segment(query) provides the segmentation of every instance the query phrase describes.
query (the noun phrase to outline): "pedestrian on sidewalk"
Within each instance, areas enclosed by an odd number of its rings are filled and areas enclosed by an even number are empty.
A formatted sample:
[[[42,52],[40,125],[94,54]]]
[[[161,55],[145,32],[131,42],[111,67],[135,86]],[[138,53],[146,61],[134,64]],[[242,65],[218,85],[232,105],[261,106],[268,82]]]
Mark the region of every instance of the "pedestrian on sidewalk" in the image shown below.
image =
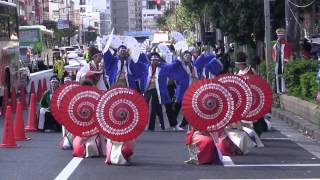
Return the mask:
[[[288,62],[292,55],[292,48],[290,44],[286,41],[285,37],[286,31],[284,30],[286,29],[280,28],[276,30],[277,37],[278,37],[276,44],[273,46],[272,53],[273,60],[277,63],[275,64],[276,86],[276,93],[279,94],[284,93],[285,91],[285,81],[284,77],[285,63]]]

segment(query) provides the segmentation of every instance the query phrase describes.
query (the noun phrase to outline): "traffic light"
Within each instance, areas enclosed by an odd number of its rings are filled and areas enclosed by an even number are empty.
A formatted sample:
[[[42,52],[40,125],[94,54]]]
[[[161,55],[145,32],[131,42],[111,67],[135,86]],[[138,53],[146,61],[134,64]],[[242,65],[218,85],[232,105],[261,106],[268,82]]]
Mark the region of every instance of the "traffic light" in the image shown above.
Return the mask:
[[[159,9],[160,11],[161,7],[161,0],[156,0],[157,9]]]

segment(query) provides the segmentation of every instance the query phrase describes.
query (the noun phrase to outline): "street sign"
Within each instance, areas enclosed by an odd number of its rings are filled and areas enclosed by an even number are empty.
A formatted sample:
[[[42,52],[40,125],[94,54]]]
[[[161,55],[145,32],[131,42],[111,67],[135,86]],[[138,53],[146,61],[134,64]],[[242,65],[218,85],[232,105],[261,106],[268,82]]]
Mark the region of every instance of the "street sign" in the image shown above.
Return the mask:
[[[59,19],[57,23],[57,29],[65,29],[69,28],[69,22],[70,21],[66,20]]]

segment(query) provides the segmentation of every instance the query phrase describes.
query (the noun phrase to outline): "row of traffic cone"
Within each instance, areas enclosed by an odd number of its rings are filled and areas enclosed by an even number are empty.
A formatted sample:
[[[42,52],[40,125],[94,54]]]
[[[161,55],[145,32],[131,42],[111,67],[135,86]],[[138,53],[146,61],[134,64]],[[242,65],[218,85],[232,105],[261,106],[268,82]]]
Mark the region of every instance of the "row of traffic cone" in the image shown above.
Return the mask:
[[[31,139],[27,137],[26,136],[25,131],[37,131],[36,120],[36,99],[34,94],[31,94],[30,107],[29,105],[28,122],[28,123],[25,129],[24,127],[23,112],[23,107],[21,102],[20,101],[17,103],[16,110],[16,116],[14,126],[13,125],[12,115],[13,111],[11,106],[7,106],[6,109],[4,125],[2,140],[0,147],[11,148],[16,148],[21,146],[17,144],[16,145],[16,141],[26,141]]]
[[[2,107],[1,114],[4,115],[5,115],[6,111],[6,106],[9,105],[12,107],[13,112],[15,112],[16,108],[17,100],[16,88],[14,87],[13,86],[11,93],[11,99],[9,102],[8,91],[6,88],[4,91],[4,95],[2,101]],[[23,105],[22,105],[24,108],[26,102],[25,97],[24,86],[22,88],[22,92],[19,97],[20,103],[21,101]]]
[[[1,115],[5,116],[6,110],[7,105],[11,105],[13,111],[14,113],[16,109],[17,97],[17,92],[15,87],[12,87],[11,96],[11,100],[9,103],[8,89],[6,89],[4,90],[4,94],[2,102],[2,106]],[[46,79],[43,79],[43,86],[42,84],[40,79],[39,79],[36,98],[38,102],[40,101],[44,92],[47,91],[47,84]],[[20,92],[20,94],[19,99],[22,104],[23,111],[24,109],[25,111],[27,107],[26,100],[26,86],[24,85],[22,85]],[[35,90],[34,81],[32,81],[31,84],[29,98],[29,103],[30,101],[31,94],[35,94]]]
[[[45,77],[43,80],[43,85],[40,78],[38,81],[37,92],[37,94],[36,92],[37,98],[38,103],[41,99],[44,92],[47,91],[47,83]],[[34,81],[32,81],[31,84],[29,98],[30,99],[31,94],[35,94],[35,88]]]

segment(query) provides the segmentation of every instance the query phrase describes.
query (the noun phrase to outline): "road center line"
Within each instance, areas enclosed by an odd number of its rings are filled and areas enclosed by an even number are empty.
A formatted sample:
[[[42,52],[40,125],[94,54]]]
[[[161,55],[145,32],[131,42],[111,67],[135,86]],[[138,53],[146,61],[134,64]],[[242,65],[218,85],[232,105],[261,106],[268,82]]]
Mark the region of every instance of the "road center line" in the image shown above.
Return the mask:
[[[261,140],[291,140],[288,138],[261,138]]]
[[[233,164],[235,165],[225,165],[225,167],[320,167],[320,164],[241,164],[237,165]]]
[[[83,159],[84,158],[74,157],[67,165],[59,174],[55,179],[56,180],[67,180],[73,172],[76,169]]]
[[[223,179],[226,180],[257,180],[255,179]],[[302,179],[280,179],[283,180],[304,180],[305,178],[304,178]],[[198,179],[201,180],[219,180],[217,179]],[[275,180],[273,179],[258,179],[261,180]],[[306,179],[316,179],[318,178],[307,178]]]
[[[230,156],[223,156],[222,158],[222,162],[224,166],[231,166],[235,165]]]

